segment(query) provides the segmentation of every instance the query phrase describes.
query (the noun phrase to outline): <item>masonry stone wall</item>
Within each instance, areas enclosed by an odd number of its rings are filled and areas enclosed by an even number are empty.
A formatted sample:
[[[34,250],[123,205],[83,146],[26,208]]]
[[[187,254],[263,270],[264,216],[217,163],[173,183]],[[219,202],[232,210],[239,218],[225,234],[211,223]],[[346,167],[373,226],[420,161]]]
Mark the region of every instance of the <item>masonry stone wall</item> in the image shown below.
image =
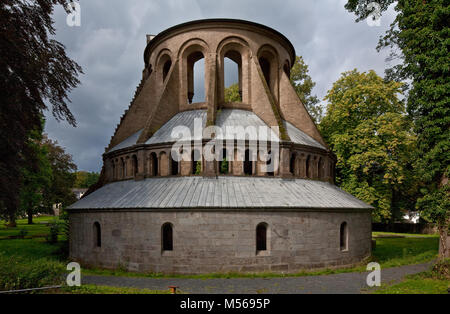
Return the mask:
[[[136,211],[71,212],[70,216],[70,255],[72,259],[87,265],[109,268],[124,267],[131,271],[193,274],[198,273],[225,272],[255,272],[264,271],[289,273],[311,268],[349,265],[359,262],[371,253],[371,216],[369,211],[354,211],[316,212],[312,211],[268,212],[237,211],[219,212],[202,210],[170,212]],[[162,251],[161,226],[168,222],[173,225],[173,251]],[[262,222],[267,223],[267,250],[256,252],[256,226]],[[340,251],[340,226],[344,221],[348,225],[348,250]],[[95,247],[95,221],[101,225],[101,247]]]

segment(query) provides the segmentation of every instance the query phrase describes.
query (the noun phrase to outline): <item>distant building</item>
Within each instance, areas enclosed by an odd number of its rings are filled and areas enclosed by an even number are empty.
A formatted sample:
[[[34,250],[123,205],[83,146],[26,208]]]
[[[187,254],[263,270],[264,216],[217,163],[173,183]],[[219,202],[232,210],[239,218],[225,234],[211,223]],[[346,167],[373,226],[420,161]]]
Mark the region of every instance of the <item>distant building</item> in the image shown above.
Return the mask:
[[[81,199],[82,196],[86,193],[88,189],[86,188],[73,188],[72,191],[75,195],[77,199],[77,200]]]
[[[419,223],[420,216],[419,212],[415,212],[411,211],[409,212],[403,216],[403,219],[410,223],[414,223],[415,224]]]

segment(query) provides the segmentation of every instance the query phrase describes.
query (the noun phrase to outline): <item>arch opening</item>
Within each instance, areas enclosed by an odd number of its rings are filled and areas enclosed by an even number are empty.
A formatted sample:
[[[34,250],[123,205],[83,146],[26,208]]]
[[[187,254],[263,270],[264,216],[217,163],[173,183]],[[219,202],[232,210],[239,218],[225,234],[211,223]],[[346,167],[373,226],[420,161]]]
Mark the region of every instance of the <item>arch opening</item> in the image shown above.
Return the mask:
[[[324,161],[322,157],[319,158],[318,167],[318,179],[323,180],[325,177],[325,165]]]
[[[253,163],[251,159],[250,150],[248,149],[245,150],[244,167],[244,174],[247,175],[252,175],[253,173]]]
[[[176,160],[175,159],[172,155],[171,153],[171,175],[178,175],[179,173],[179,162]]]
[[[198,51],[190,54],[187,58],[188,90],[188,103],[190,104],[200,102],[205,102],[205,58],[202,52]]]
[[[192,172],[190,172],[194,175],[198,175],[201,174],[201,169],[202,165],[201,162],[201,158],[200,151],[196,149],[194,150],[192,150],[191,157],[191,164],[192,162],[191,168]]]
[[[127,175],[126,162],[122,157],[121,160],[121,177],[122,179],[126,178]]]
[[[274,176],[274,157],[271,150],[267,154],[266,169],[268,177],[269,176]]]
[[[163,66],[163,82],[165,82],[168,74],[170,70],[172,65],[172,61],[170,59],[166,61]]]
[[[306,159],[306,177],[308,178],[312,178],[311,168],[310,165],[311,161],[311,157],[309,154]]]
[[[157,176],[158,174],[158,160],[157,156],[155,152],[152,152],[150,155],[150,175],[153,176]]]
[[[223,63],[224,65],[224,91],[225,89],[224,98],[225,96],[224,102],[242,102],[242,58],[240,53],[234,50],[229,50],[225,55]]]
[[[343,251],[347,251],[348,249],[348,227],[346,222],[343,222],[340,226],[340,250]]]
[[[227,158],[227,151],[226,149],[222,149],[222,152],[219,161],[219,170],[220,174],[228,174],[229,172],[229,162]]]
[[[94,242],[94,247],[101,247],[101,230],[100,223],[98,222],[94,222],[93,226]]]
[[[271,86],[271,65],[269,61],[269,60],[264,57],[260,57],[259,60],[260,66],[267,84],[270,89]]]
[[[291,156],[290,160],[289,169],[291,174],[294,175],[296,174],[296,157],[297,157],[295,153],[292,153]]]
[[[172,251],[173,249],[173,228],[171,223],[164,223],[161,229],[162,245],[162,251]]]
[[[256,250],[259,251],[266,251],[267,249],[267,224],[265,223],[261,223],[257,225],[256,232]]]
[[[132,164],[133,170],[132,168],[133,174],[133,176],[136,176],[138,173],[138,160],[136,155],[133,155],[132,158]]]

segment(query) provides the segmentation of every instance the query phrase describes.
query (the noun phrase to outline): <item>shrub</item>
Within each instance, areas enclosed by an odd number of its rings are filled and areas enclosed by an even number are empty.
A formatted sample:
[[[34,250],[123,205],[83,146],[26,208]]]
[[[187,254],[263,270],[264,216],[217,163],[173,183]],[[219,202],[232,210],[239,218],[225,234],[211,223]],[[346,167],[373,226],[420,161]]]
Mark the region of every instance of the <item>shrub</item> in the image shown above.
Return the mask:
[[[439,261],[435,264],[433,265],[432,272],[433,277],[438,279],[445,280],[450,280],[450,259],[444,259],[446,260]]]
[[[15,256],[8,257],[0,254],[0,290],[14,290],[36,288],[47,286],[63,284],[63,275],[65,271],[64,264],[44,258],[35,260],[27,259]]]
[[[59,229],[59,225],[57,222],[53,222],[50,224],[50,228],[49,233],[46,238],[48,243],[56,243],[58,240]]]
[[[25,237],[28,233],[29,232],[25,229],[20,229],[19,234],[18,232],[17,238],[22,239],[26,238]]]

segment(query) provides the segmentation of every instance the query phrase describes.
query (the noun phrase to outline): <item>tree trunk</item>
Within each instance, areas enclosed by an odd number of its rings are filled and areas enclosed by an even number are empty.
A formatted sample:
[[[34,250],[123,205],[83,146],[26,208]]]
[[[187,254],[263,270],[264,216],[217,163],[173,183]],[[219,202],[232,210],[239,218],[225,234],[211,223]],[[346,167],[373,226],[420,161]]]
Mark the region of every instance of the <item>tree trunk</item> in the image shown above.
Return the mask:
[[[439,243],[439,255],[438,260],[442,260],[446,258],[450,258],[450,236],[447,231],[447,226],[440,226],[439,229],[440,240]]]
[[[31,208],[30,210],[30,206],[28,210],[27,209],[28,223],[29,225],[33,224],[33,212]]]

